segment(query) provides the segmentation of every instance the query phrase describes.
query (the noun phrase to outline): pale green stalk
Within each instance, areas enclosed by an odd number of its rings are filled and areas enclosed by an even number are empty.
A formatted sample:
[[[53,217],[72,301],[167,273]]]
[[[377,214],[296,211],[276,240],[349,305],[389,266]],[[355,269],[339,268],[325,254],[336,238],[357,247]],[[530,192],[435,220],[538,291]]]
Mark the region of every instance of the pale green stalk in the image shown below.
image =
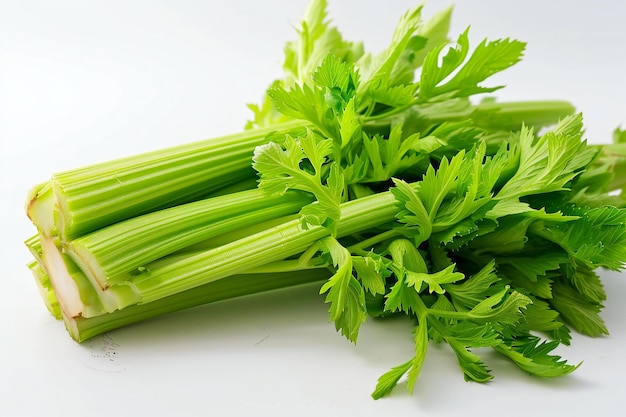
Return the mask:
[[[56,319],[61,319],[62,317],[60,306],[50,282],[49,278],[45,271],[39,262],[33,260],[28,265],[28,267],[31,271],[35,280],[36,286],[47,309]]]
[[[328,269],[308,269],[302,271],[294,272],[247,274],[235,275],[222,280],[213,282],[146,304],[138,304],[111,313],[90,318],[78,317],[65,320],[66,326],[72,338],[78,342],[81,342],[98,335],[118,328],[181,310],[227,299],[316,282],[320,282],[326,279],[331,275]]]
[[[37,284],[46,305],[52,315],[59,320],[63,319],[67,329],[73,339],[80,342],[121,327],[181,310],[227,299],[316,282],[320,282],[328,278],[331,274],[327,268],[310,268],[295,272],[287,271],[275,265],[284,272],[243,274],[234,276],[198,287],[148,304],[139,304],[109,313],[105,312],[89,317],[83,316],[71,317],[63,316],[48,276],[37,262],[33,261],[29,265],[36,279]],[[79,271],[74,271],[73,276],[78,280],[86,280]],[[86,299],[95,295],[88,288],[84,288]]]
[[[421,104],[395,109],[391,112],[369,117],[364,120],[364,128],[368,130],[386,132],[391,120],[403,121],[406,127],[404,131],[426,131],[431,127],[446,122],[458,122],[466,120],[472,120],[473,126],[493,131],[501,130],[505,132],[519,130],[522,123],[537,130],[543,127],[554,125],[561,119],[574,113],[575,109],[571,103],[564,101],[537,101],[499,102],[491,100],[485,100],[470,106],[465,99],[454,99],[440,102]]]
[[[143,303],[149,303],[164,297],[233,275],[242,273],[269,263],[282,260],[302,253],[318,240],[331,234],[327,228],[320,226],[304,227],[300,219],[293,219],[251,235],[215,248],[206,250],[160,267],[147,267],[144,272],[128,280],[127,284],[135,290]],[[339,237],[374,228],[394,221],[397,210],[396,202],[391,192],[384,192],[348,202],[341,205],[341,214],[338,224],[337,233]]]
[[[312,197],[304,193],[290,191],[282,195],[268,195],[264,190],[254,189],[198,201],[142,215],[98,230],[69,242],[64,246],[64,250],[97,285],[104,289],[113,284],[122,282],[130,274],[140,273],[141,269],[150,262],[205,240],[269,220],[298,212],[302,207],[312,201]]]
[[[152,211],[196,200],[227,186],[252,178],[255,174],[250,165],[252,152],[255,147],[266,142],[268,134],[280,130],[290,130],[303,125],[299,120],[267,128],[241,132],[236,134],[182,145],[57,173],[53,175],[50,181],[34,188],[28,196],[27,211],[34,224],[48,236],[60,235],[66,241],[114,223]]]

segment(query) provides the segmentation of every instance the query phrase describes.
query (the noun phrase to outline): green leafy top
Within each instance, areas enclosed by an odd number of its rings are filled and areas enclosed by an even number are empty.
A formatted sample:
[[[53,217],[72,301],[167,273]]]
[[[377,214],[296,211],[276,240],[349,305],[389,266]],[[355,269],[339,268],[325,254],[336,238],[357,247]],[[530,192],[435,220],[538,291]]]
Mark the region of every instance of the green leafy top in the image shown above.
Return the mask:
[[[354,43],[344,40],[336,27],[331,26],[327,15],[327,0],[313,0],[309,5],[304,18],[298,31],[298,38],[286,44],[284,51],[285,59],[283,66],[286,76],[285,84],[289,85],[306,82],[312,74],[330,52],[345,62],[356,62],[363,54],[363,47],[361,43]]]
[[[500,104],[488,99],[475,104],[471,97],[503,88],[485,85],[488,78],[520,61],[526,44],[512,39],[485,40],[471,50],[468,29],[459,35],[453,46],[448,44],[450,8],[423,23],[421,5],[403,14],[387,48],[377,56],[363,51],[360,45],[347,42],[328,24],[324,1],[314,2],[299,30],[299,39],[287,45],[285,67],[287,77],[268,88],[266,105],[257,111],[257,120],[299,119],[307,126],[301,134],[276,133],[269,143],[255,149],[253,166],[259,173],[259,187],[273,194],[295,189],[311,193],[316,199],[300,211],[304,227],[326,227],[329,236],[313,244],[300,259],[314,257],[333,272],[322,287],[335,328],[354,343],[367,314],[382,316],[404,314],[415,320],[415,356],[381,376],[373,397],[385,396],[406,375],[412,391],[424,360],[429,341],[448,343],[467,379],[484,382],[493,376],[474,348],[491,347],[528,372],[542,376],[566,375],[576,369],[551,352],[561,343],[570,343],[569,326],[592,336],[607,333],[598,313],[606,296],[593,269],[600,267],[620,269],[626,260],[626,217],[621,209],[605,204],[580,204],[598,195],[608,202],[607,191],[625,186],[601,171],[615,163],[615,157],[585,143],[581,116],[567,103]],[[339,235],[344,203],[389,189],[397,204],[396,222],[348,236]],[[618,130],[615,147],[623,145],[623,134]],[[550,341],[535,335],[542,331]],[[539,128],[551,126],[545,133]]]
[[[514,40],[505,39],[489,42],[485,40],[478,45],[470,55],[468,29],[459,36],[455,47],[451,48],[442,56],[443,46],[436,47],[425,59],[419,82],[419,97],[420,101],[438,100],[456,97],[467,97],[475,94],[496,91],[504,86],[488,87],[483,87],[479,84],[494,74],[512,66],[521,59],[525,44]]]
[[[305,165],[314,167],[316,181],[327,188],[305,188],[318,197],[318,203],[306,208],[307,222],[313,225],[336,222],[339,215],[337,208],[343,199],[355,192],[355,184],[384,183],[396,175],[417,175],[429,165],[430,153],[443,151],[449,143],[457,150],[458,146],[471,148],[486,133],[484,129],[433,131],[423,135],[418,131],[406,136],[403,126],[411,120],[396,119],[395,114],[424,102],[422,88],[433,90],[441,80],[429,81],[427,74],[449,72],[461,65],[463,58],[452,62],[444,58],[445,66],[436,70],[426,65],[423,69],[420,82],[413,82],[416,69],[437,60],[444,42],[450,16],[449,10],[442,12],[425,25],[421,20],[422,6],[408,11],[400,20],[389,47],[375,58],[366,54],[357,62],[336,55],[331,48],[315,69],[310,71],[310,77],[288,86],[284,83],[276,83],[267,91],[274,108],[286,117],[308,121],[314,133],[308,135],[306,140],[278,139],[278,145],[263,146],[255,151],[255,166],[261,177],[261,186],[275,192],[278,188],[268,186],[281,178],[286,179],[285,188],[303,189],[301,182],[295,184],[293,172]],[[506,67],[499,54],[506,43],[482,43],[459,72],[458,85],[468,86],[480,82],[493,73]],[[303,53],[314,49],[315,42],[329,26],[324,23],[325,12],[310,15],[303,25],[300,43]],[[309,143],[314,139],[323,143],[324,160],[304,161],[317,146]],[[475,65],[492,69],[483,71],[477,78],[466,75]],[[490,90],[477,87],[463,90],[457,96],[465,96]],[[467,32],[460,39],[462,55],[467,53]],[[382,131],[372,131],[370,123],[374,120],[384,126]],[[461,209],[467,211],[472,210],[469,196]],[[272,166],[261,162],[265,159],[282,162]],[[309,146],[309,150],[296,151],[297,144]],[[480,180],[476,179],[474,189],[469,194],[478,192]],[[291,172],[278,173],[279,165]],[[343,181],[343,190],[338,190],[339,178]],[[328,179],[333,184],[331,192],[327,190]],[[510,58],[507,65],[511,65],[516,61]],[[281,148],[286,155],[280,158]],[[451,48],[450,55],[457,49]],[[485,153],[484,145],[480,152]]]

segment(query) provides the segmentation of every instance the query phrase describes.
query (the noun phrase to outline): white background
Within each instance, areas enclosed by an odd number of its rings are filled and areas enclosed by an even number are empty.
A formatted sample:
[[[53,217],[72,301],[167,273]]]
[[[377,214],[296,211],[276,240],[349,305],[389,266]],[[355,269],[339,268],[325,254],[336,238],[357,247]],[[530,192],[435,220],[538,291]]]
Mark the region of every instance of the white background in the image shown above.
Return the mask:
[[[0,415],[5,416],[379,416],[580,415],[615,416],[624,403],[626,364],[626,277],[618,273],[602,273],[609,297],[603,315],[612,335],[598,339],[576,336],[572,345],[558,351],[573,363],[585,361],[573,375],[557,380],[541,380],[528,376],[497,356],[485,355],[496,379],[487,384],[466,383],[447,346],[431,346],[413,397],[401,383],[392,396],[376,402],[369,397],[379,375],[412,356],[411,324],[404,320],[366,322],[356,347],[344,340],[327,321],[327,308],[314,285],[201,307],[117,331],[79,346],[68,337],[61,323],[52,320],[42,304],[26,265],[29,255],[21,242],[35,231],[22,213],[26,190],[55,172],[107,159],[241,130],[249,114],[244,103],[258,102],[269,82],[281,75],[282,50],[306,8],[307,0],[237,1],[0,1],[0,259]],[[509,86],[497,94],[502,99],[568,99],[584,113],[590,142],[607,142],[617,125],[626,126],[626,3],[621,1],[457,1],[451,34],[454,38],[470,24],[472,39],[511,37],[529,42],[524,61],[495,80]],[[386,45],[398,17],[415,1],[331,1],[329,14],[348,39],[363,39],[370,50],[379,51]],[[431,0],[425,11],[429,15],[451,3]]]

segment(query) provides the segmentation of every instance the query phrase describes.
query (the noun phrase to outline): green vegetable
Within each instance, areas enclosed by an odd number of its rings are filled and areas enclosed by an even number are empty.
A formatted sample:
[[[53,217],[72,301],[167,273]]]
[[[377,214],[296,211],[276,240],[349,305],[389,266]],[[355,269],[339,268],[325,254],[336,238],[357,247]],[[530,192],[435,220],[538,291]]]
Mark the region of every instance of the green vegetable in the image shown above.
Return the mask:
[[[280,196],[268,196],[260,190],[254,189],[201,200],[150,213],[114,224],[68,242],[65,252],[81,267],[94,283],[103,288],[122,282],[139,273],[141,268],[148,263],[195,244],[234,230],[268,220],[295,213],[305,204],[310,202],[311,198],[306,195],[293,192]]]
[[[125,325],[195,305],[304,283],[319,282],[336,329],[354,344],[368,315],[382,318],[403,313],[414,320],[415,355],[381,376],[372,397],[386,396],[405,377],[412,392],[430,343],[446,343],[452,350],[466,379],[483,382],[493,377],[475,348],[491,348],[529,373],[547,378],[566,375],[578,368],[552,353],[559,344],[570,344],[570,328],[593,337],[608,332],[599,314],[606,297],[596,269],[620,270],[626,261],[626,214],[622,191],[626,166],[625,133],[617,129],[613,144],[591,146],[584,141],[582,116],[566,101],[499,103],[492,97],[475,98],[503,87],[488,85],[488,78],[520,61],[525,45],[515,40],[484,41],[471,49],[467,30],[452,45],[447,40],[451,10],[447,9],[423,23],[421,5],[402,16],[386,50],[376,56],[365,52],[361,44],[346,41],[327,21],[325,0],[312,1],[297,38],[285,48],[285,78],[272,82],[260,106],[251,105],[254,116],[243,133],[63,172],[30,192],[26,208],[39,233],[26,242],[35,259],[30,265],[49,311],[63,319],[71,336],[78,342]]]
[[[43,233],[50,235],[60,235],[67,241],[108,225],[145,213],[206,197],[219,189],[254,176],[249,163],[250,150],[264,142],[267,134],[277,130],[298,127],[300,123],[292,123],[189,144],[97,164],[56,174],[47,182],[33,189],[29,194],[27,205],[28,215]]]

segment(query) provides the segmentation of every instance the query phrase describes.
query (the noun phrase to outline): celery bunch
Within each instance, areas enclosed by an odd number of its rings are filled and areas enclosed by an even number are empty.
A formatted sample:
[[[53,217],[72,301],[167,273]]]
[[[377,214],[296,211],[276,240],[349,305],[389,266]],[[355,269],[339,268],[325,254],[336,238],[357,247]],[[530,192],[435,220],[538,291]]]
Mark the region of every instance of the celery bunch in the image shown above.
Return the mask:
[[[347,42],[327,20],[325,0],[311,3],[296,39],[285,47],[285,78],[273,82],[244,132],[59,173],[30,192],[26,211],[39,232],[25,242],[36,260],[29,264],[49,310],[64,323],[77,342],[125,325],[184,308],[243,295],[317,281],[330,306],[329,318],[346,338],[355,343],[366,316],[383,317],[404,313],[415,320],[415,355],[382,376],[372,396],[382,398],[405,376],[412,391],[430,341],[447,343],[454,352],[466,379],[484,382],[493,377],[474,348],[491,347],[530,373],[547,377],[565,375],[577,368],[551,353],[557,345],[570,343],[570,328],[592,336],[608,333],[599,315],[605,296],[596,269],[621,269],[626,261],[626,212],[621,195],[626,135],[617,129],[612,145],[590,146],[584,139],[582,118],[569,103],[550,101],[500,103],[490,98],[473,102],[474,96],[503,88],[483,85],[490,77],[520,61],[525,44],[514,40],[483,41],[472,50],[466,30],[452,44],[448,39],[450,8],[423,22],[421,5],[403,14],[386,50],[376,56],[365,52],[361,43]]]

